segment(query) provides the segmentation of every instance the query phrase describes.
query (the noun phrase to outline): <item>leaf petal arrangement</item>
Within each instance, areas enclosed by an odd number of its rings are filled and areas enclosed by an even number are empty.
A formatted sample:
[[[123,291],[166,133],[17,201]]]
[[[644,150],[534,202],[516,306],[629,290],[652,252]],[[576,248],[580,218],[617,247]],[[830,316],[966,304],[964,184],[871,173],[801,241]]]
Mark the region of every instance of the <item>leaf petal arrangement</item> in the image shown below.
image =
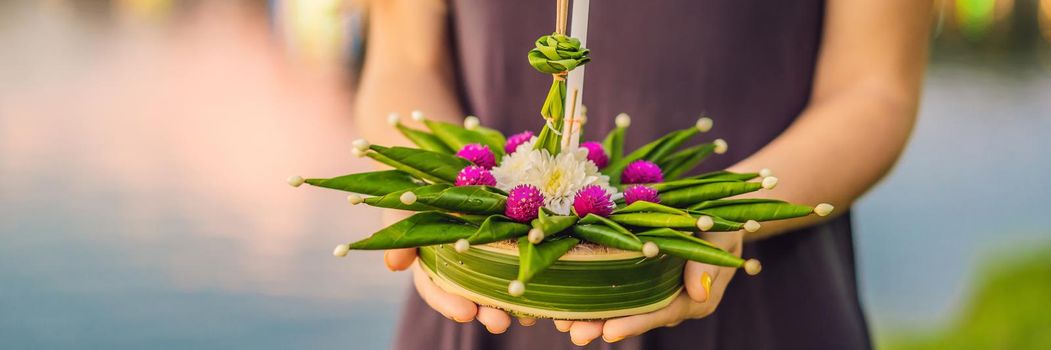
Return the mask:
[[[394,116],[389,121],[417,148],[375,146],[363,140],[354,141],[354,154],[369,157],[394,169],[323,178],[289,178],[292,186],[309,185],[350,192],[350,203],[417,212],[359,241],[338,246],[334,254],[344,256],[348,251],[420,247],[420,262],[438,285],[481,303],[524,315],[570,319],[608,318],[649,311],[668,304],[682,288],[681,273],[685,261],[744,268],[750,274],[758,273],[758,262],[750,262],[694,236],[696,232],[756,231],[762,222],[795,218],[812,214],[828,215],[832,207],[826,203],[814,207],[775,200],[733,197],[775,187],[778,181],[767,172],[751,173],[716,172],[686,176],[710,155],[725,153],[727,146],[723,139],[697,143],[692,139],[711,128],[712,120],[702,116],[693,127],[677,130],[627,153],[623,150],[631,118],[624,114],[616,116],[616,126],[597,147],[561,149],[563,105],[565,97],[564,73],[589,61],[588,51],[575,39],[554,33],[540,38],[528,55],[531,66],[555,77],[540,115],[547,121],[538,135],[527,142],[478,125],[477,118],[469,117],[464,126],[423,118],[419,111],[412,114],[426,129],[410,128]]]

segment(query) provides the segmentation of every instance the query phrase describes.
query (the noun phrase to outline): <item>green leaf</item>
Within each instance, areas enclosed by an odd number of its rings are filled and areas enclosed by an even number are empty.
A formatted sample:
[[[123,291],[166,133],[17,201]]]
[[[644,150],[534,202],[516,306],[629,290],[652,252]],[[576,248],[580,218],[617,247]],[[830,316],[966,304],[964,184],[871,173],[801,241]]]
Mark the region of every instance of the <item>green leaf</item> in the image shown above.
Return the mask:
[[[683,210],[645,201],[636,201],[631,204],[621,208],[616,209],[611,213],[616,214],[637,213],[644,212],[654,212],[671,214],[682,215],[687,215],[686,211]]]
[[[418,149],[402,147],[384,147],[376,145],[369,146],[374,152],[367,153],[370,157],[421,178],[435,182],[453,183],[461,170],[465,167],[471,165],[469,161],[452,155]]]
[[[662,193],[678,189],[688,187],[704,184],[724,182],[739,182],[738,180],[726,179],[700,179],[686,178],[688,179],[683,179],[658,183],[650,184],[646,185]]]
[[[454,152],[458,151],[468,144],[478,144],[487,145],[498,159],[502,156],[504,152],[502,143],[497,143],[495,139],[491,138],[480,132],[476,131],[468,130],[459,125],[435,120],[424,120],[425,124],[437,138],[441,139]]]
[[[726,171],[717,171],[690,177],[688,179],[720,179],[742,181],[747,181],[759,177],[759,173],[737,173]]]
[[[675,230],[668,228],[658,228],[640,232],[635,234],[642,240],[645,241],[647,237],[667,238],[678,239],[683,239],[695,242],[697,243],[715,247],[711,243],[703,240],[691,234],[691,233]]]
[[[641,227],[682,229],[691,231],[696,230],[696,225],[697,219],[688,215],[683,215],[658,212],[641,212],[637,213],[612,214],[609,219],[622,225]]]
[[[493,192],[487,186],[454,186],[445,188],[439,192],[417,193],[417,201],[426,205],[453,212],[473,214],[502,214],[504,210],[507,196]]]
[[[385,208],[415,211],[425,211],[438,210],[438,208],[419,202],[408,205],[401,202],[400,198],[405,192],[412,191],[418,197],[438,193],[450,187],[450,185],[444,184],[432,184],[434,185],[421,186],[414,188],[392,192],[383,196],[369,197],[364,199],[364,203],[371,206]]]
[[[642,159],[658,163],[688,140],[699,132],[696,128],[691,128],[674,131],[635,150],[622,158],[617,163],[612,163],[605,169],[604,173],[610,176],[613,183],[620,183],[620,179],[621,173],[626,166],[632,162]]]
[[[410,128],[399,123],[396,127],[405,137],[422,149],[447,154],[454,154],[455,150],[452,149],[436,136],[430,133]]]
[[[730,200],[716,200],[703,202],[690,207],[691,210],[733,221],[742,222],[749,220],[763,221],[778,220],[806,216],[813,212],[813,207],[788,203],[783,201],[768,199],[732,199]]]
[[[723,198],[756,191],[763,187],[759,182],[746,182],[730,181],[728,182],[717,182],[697,185],[660,193],[661,203],[669,206],[678,207],[687,206],[709,200]]]
[[[322,187],[351,192],[376,196],[382,196],[397,191],[418,187],[423,184],[416,180],[409,174],[403,171],[397,170],[387,170],[345,175],[328,179],[318,178],[306,179],[305,182],[313,186]]]
[[[502,133],[497,130],[481,126],[479,126],[474,130],[481,134],[489,140],[489,142],[485,143],[491,147],[496,147],[500,149],[500,150],[504,150],[504,145],[506,145],[506,138]]]
[[[661,252],[697,262],[719,266],[736,267],[743,266],[744,260],[724,250],[710,245],[702,244],[686,239],[650,236],[640,237],[645,242],[654,242],[659,247]]]
[[[584,240],[610,247],[630,251],[640,251],[642,248],[642,243],[639,238],[629,233],[627,234],[603,224],[578,224],[573,226],[573,235]]]
[[[715,147],[714,143],[707,143],[688,148],[675,153],[667,157],[660,165],[666,180],[674,180],[678,178],[683,174],[690,171],[710,155],[714,152]]]
[[[616,223],[612,221],[607,218],[592,214],[589,213],[583,218],[578,221],[578,224],[600,224],[605,225],[619,232],[624,235],[634,237],[634,235],[631,231]]]
[[[622,127],[616,127],[608,133],[603,142],[603,147],[608,153],[609,160],[607,164],[613,164],[618,162],[623,157],[626,128]]]
[[[517,280],[526,283],[539,273],[555,263],[561,257],[575,246],[580,243],[580,240],[572,237],[559,237],[554,239],[546,240],[537,245],[531,244],[525,236],[518,240],[519,254],[519,267]]]
[[[738,222],[732,221],[700,211],[689,211],[691,215],[698,217],[702,215],[711,217],[713,221],[713,226],[705,232],[730,232],[742,230],[744,225],[743,222]]]
[[[576,223],[578,218],[575,216],[570,215],[566,216],[556,215],[541,207],[538,217],[531,222],[532,227],[539,228],[547,236],[551,236],[560,233]]]
[[[440,244],[452,243],[459,239],[468,237],[476,232],[477,227],[453,215],[433,212],[418,213],[385,228],[375,233],[368,238],[350,244],[350,249],[367,250],[374,250],[404,248],[410,248]]]
[[[472,244],[483,244],[501,241],[522,236],[526,234],[530,229],[529,225],[516,222],[506,216],[500,215],[492,215],[487,218],[479,227],[477,231],[466,239]]]

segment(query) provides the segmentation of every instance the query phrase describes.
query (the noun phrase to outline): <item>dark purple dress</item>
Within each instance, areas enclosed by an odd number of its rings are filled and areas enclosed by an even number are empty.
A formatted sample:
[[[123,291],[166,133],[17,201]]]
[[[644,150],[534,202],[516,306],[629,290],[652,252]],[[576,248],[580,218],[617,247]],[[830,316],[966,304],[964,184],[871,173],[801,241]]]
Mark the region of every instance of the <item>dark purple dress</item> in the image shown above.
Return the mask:
[[[824,0],[765,1],[751,0],[630,1],[626,0],[592,1],[588,44],[594,60],[588,64],[584,98],[589,117],[584,139],[598,140],[611,128],[614,115],[625,111],[634,118],[628,136],[628,150],[675,129],[691,126],[701,112],[713,117],[716,127],[703,137],[727,139],[729,153],[709,158],[700,170],[722,169],[758,150],[787,128],[808,103],[824,17]],[[744,255],[761,259],[765,269],[759,276],[733,279],[719,309],[708,318],[687,321],[674,328],[663,328],[611,345],[597,339],[588,349],[863,349],[872,347],[857,294],[850,214],[821,225],[747,244]],[[479,116],[485,124],[509,133],[539,129],[542,123],[538,111],[551,80],[527,65],[526,54],[536,37],[553,31],[554,1],[453,0],[450,13],[451,41],[463,103],[468,113]],[[431,310],[412,291],[396,341],[396,349],[577,349],[546,320],[531,328],[514,325],[503,335],[490,335],[479,323],[460,325]]]

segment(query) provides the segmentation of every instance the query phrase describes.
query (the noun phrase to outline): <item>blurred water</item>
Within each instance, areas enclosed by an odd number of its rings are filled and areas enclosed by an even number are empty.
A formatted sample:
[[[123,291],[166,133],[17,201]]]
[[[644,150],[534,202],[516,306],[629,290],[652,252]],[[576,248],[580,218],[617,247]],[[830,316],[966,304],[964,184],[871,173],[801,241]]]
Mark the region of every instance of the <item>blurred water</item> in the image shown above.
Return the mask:
[[[389,345],[407,277],[386,272],[379,253],[356,253],[343,260],[328,255],[334,244],[361,237],[377,228],[375,209],[349,207],[340,193],[282,185],[289,174],[327,176],[368,169],[365,161],[347,157],[353,135],[348,118],[350,98],[343,69],[321,58],[305,63],[276,43],[264,9],[221,1],[175,16],[136,15],[119,11],[103,20],[46,1],[20,6],[0,5],[0,153],[0,344],[9,349],[104,348],[280,349],[333,347],[382,348]],[[865,305],[877,331],[937,324],[949,319],[967,293],[977,261],[990,254],[1047,241],[1051,219],[1042,200],[1051,194],[1043,179],[1051,166],[1051,140],[1041,134],[1051,131],[1051,75],[1033,64],[980,70],[966,61],[936,64],[930,71],[919,123],[910,148],[893,174],[857,205],[857,241]]]

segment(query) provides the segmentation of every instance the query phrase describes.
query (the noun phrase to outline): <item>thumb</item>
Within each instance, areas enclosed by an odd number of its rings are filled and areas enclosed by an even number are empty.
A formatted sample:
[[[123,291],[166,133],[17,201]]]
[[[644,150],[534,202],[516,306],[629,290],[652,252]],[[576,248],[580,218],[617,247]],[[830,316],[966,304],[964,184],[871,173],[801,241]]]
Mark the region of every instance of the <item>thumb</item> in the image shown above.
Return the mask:
[[[706,302],[710,298],[712,287],[716,282],[724,279],[728,279],[733,276],[719,276],[729,268],[706,264],[691,261],[686,264],[684,271],[684,283],[687,293],[692,300],[699,303]],[[716,246],[739,256],[741,251],[741,243],[743,239],[743,233],[739,232],[721,232],[717,233],[704,233],[701,237]]]

